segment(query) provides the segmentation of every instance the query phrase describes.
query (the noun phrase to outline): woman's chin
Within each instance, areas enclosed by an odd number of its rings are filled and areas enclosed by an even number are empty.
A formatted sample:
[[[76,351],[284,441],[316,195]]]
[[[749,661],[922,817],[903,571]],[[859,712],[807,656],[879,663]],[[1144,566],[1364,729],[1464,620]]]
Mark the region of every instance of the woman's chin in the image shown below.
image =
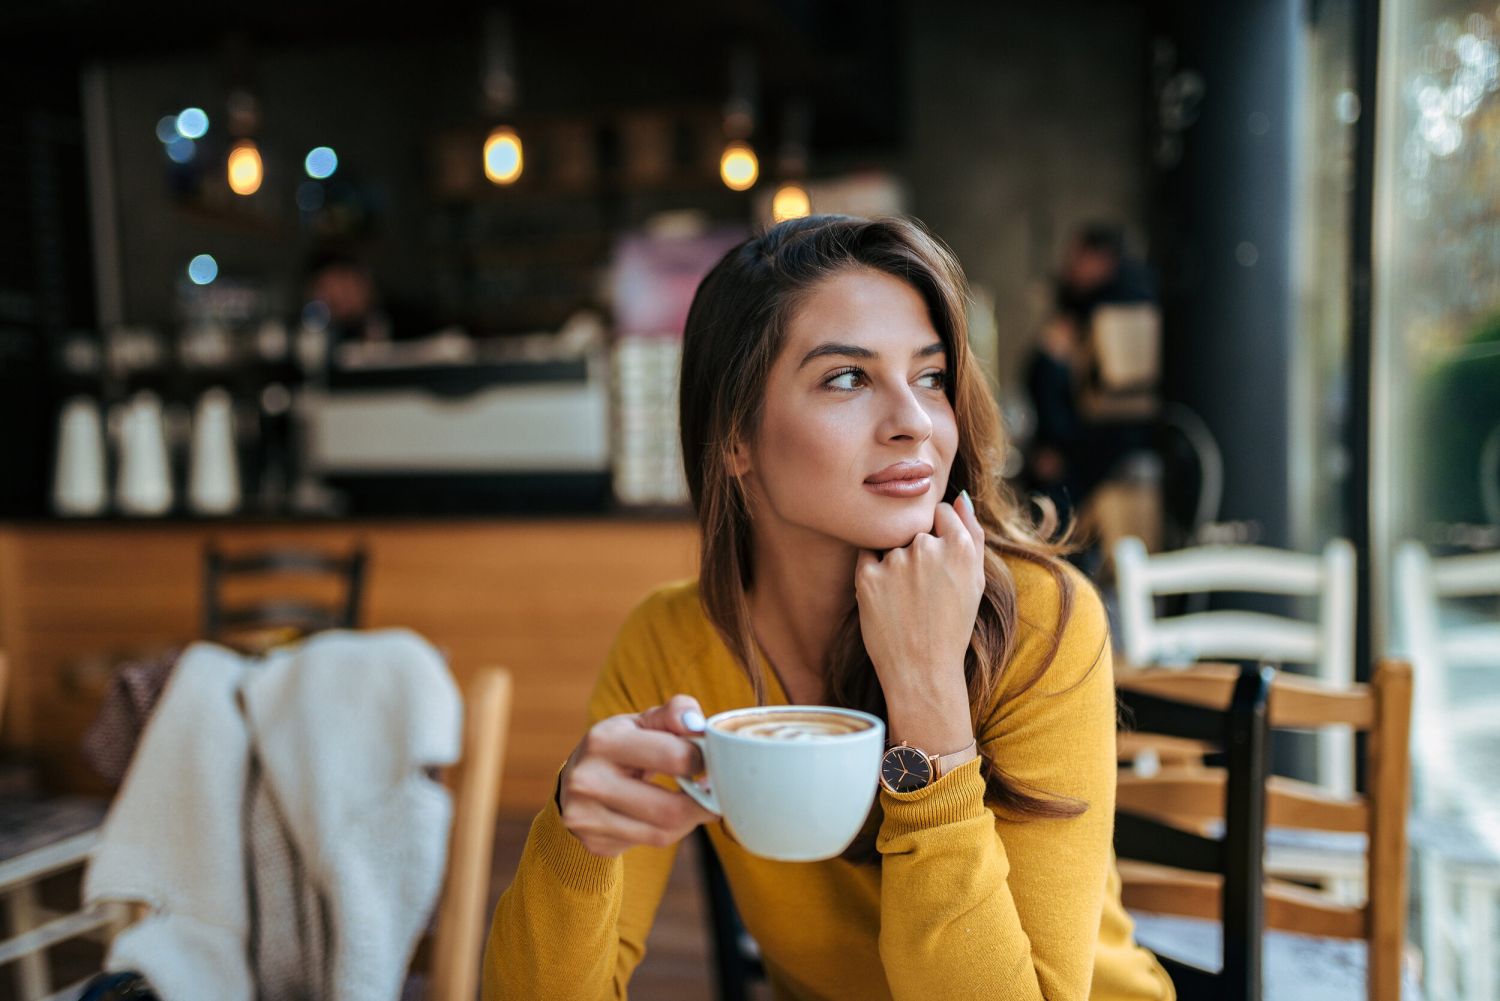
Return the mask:
[[[888,516],[876,522],[860,526],[856,538],[852,540],[859,548],[883,551],[908,546],[918,534],[931,531],[933,527],[933,510],[904,512],[899,516]]]

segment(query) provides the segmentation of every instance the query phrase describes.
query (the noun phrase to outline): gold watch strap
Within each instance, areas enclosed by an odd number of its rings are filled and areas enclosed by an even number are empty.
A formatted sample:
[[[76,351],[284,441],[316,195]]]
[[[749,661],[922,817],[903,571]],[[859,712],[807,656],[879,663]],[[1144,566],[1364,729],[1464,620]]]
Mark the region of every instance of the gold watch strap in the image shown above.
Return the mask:
[[[946,755],[932,757],[934,769],[934,781],[978,756],[976,739],[964,748]]]

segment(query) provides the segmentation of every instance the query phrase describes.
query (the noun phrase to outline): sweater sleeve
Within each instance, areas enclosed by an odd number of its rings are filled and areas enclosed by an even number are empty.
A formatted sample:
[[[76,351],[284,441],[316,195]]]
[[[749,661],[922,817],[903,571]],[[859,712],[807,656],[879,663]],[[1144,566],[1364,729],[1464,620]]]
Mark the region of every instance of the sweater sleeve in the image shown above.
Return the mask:
[[[877,843],[882,859],[880,955],[896,1001],[977,998],[1065,1001],[1088,998],[1111,852],[1115,786],[1115,698],[1105,613],[1091,585],[1073,576],[1073,607],[1054,660],[1034,686],[1017,692],[1045,657],[1057,615],[1057,601],[1040,629],[1024,624],[998,700],[981,724],[980,748],[1016,786],[1047,799],[1076,800],[1087,806],[1082,814],[1064,819],[1029,819],[986,799],[980,761],[972,761],[914,794],[880,793],[885,814]],[[1049,580],[1045,593],[1057,594]]]
[[[483,959],[483,1001],[518,999],[624,999],[630,975],[644,956],[645,946],[677,849],[639,846],[614,859],[594,855],[565,827],[555,802],[551,798],[531,826],[514,879],[497,905]],[[642,711],[660,701],[654,680],[660,669],[663,650],[651,622],[651,599],[630,615],[614,644],[589,703],[588,725],[613,715]]]

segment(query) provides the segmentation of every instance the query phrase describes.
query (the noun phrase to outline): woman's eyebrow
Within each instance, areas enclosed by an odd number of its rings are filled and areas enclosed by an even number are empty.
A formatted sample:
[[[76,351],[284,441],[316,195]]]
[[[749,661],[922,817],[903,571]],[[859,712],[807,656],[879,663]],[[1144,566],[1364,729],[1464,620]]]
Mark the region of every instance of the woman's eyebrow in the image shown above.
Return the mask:
[[[820,357],[835,356],[872,360],[880,358],[878,353],[862,346],[832,342],[825,342],[810,350],[798,365],[799,370],[810,362]],[[945,345],[939,341],[913,352],[913,359],[946,353]]]

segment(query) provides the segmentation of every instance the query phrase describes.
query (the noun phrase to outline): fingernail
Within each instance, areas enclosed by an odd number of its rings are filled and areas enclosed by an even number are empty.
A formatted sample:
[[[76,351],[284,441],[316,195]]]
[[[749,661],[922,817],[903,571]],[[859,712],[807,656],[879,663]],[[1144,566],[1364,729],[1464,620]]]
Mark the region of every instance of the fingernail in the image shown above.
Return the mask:
[[[682,713],[680,717],[680,721],[683,728],[691,732],[702,732],[706,726],[706,722],[702,714],[694,710],[687,710]]]
[[[974,510],[972,501],[966,490],[962,490],[960,496],[972,514]]]

